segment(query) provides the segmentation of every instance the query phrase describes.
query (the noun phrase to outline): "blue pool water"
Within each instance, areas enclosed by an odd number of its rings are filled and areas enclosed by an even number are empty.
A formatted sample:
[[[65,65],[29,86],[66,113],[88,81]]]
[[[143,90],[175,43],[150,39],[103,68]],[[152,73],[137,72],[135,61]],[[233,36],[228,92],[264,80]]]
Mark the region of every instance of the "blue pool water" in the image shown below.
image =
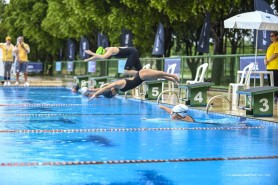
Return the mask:
[[[258,120],[248,119],[242,122],[236,117],[213,113],[206,115],[204,111],[190,109],[189,113],[199,122],[191,123],[169,120],[169,115],[162,111],[156,104],[121,98],[99,98],[90,102],[80,95],[72,93],[67,88],[29,88],[18,87],[14,88],[0,88],[0,185],[21,184],[36,184],[45,185],[51,184],[109,185],[153,185],[216,184],[258,184],[277,185],[278,179],[278,124]],[[127,161],[130,160],[137,160],[141,162],[119,164],[108,164],[107,161]],[[187,159],[188,161],[173,162],[169,159]],[[69,165],[58,165],[53,162],[64,162]],[[95,160],[102,164],[92,164]],[[82,160],[90,164],[81,164]],[[117,128],[121,131],[109,130]],[[156,162],[156,158],[164,162]],[[145,163],[145,159],[152,162]],[[48,162],[50,165],[42,165]],[[77,165],[71,164],[77,161]],[[197,158],[201,160],[194,161]]]

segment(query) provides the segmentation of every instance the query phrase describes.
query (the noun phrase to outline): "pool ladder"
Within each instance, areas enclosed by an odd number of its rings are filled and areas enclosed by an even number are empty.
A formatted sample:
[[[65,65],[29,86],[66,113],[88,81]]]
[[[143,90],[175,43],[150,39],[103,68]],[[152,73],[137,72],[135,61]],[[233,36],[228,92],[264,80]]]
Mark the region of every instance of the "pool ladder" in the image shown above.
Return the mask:
[[[227,101],[229,104],[229,110],[231,110],[231,104],[230,100],[226,97],[222,95],[215,95],[217,96],[213,96],[208,102],[206,108],[206,113],[208,113],[208,111],[209,107],[213,104],[212,103],[211,104],[212,100],[219,98],[221,98],[227,100]],[[181,98],[180,97],[175,91],[169,90],[165,90],[163,91],[159,94],[159,95],[157,99],[157,104],[159,104],[160,99],[163,94],[165,93],[169,93],[171,92],[176,95],[176,96],[179,101],[180,102],[187,99]]]
[[[209,107],[213,104],[212,103],[211,104],[212,100],[219,98],[221,98],[227,100],[227,101],[229,104],[229,110],[231,110],[231,104],[230,100],[226,97],[222,95],[215,95],[217,96],[213,96],[208,102],[206,108],[206,113],[208,113],[208,111]]]
[[[181,99],[180,100],[179,96],[175,91],[171,90],[165,90],[163,91],[158,95],[157,100],[157,104],[159,104],[160,99],[163,94],[166,93],[171,93],[171,92],[176,95],[176,96],[178,100],[179,103]]]

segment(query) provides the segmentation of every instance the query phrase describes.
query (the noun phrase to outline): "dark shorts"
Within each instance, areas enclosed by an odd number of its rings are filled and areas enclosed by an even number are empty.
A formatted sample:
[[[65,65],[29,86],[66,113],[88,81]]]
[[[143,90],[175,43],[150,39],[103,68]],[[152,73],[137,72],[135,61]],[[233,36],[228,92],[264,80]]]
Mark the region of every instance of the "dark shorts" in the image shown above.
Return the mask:
[[[23,62],[21,63],[17,62],[16,65],[16,72],[19,73],[17,72],[27,73],[27,69],[28,63],[27,62]]]
[[[274,86],[278,87],[278,70],[266,70],[269,71],[273,71],[274,82]],[[270,75],[268,73],[267,77],[268,75],[268,79],[269,87],[271,85],[270,81],[271,83],[270,79]],[[277,91],[274,93],[276,98],[277,96],[278,98],[278,91]]]

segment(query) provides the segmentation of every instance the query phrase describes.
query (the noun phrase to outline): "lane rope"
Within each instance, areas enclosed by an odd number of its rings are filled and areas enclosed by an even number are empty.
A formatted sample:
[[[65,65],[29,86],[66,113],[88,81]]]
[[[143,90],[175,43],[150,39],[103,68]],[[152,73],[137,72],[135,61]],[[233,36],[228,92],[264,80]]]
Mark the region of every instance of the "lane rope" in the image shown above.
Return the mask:
[[[278,159],[278,156],[243,156],[241,157],[223,157],[203,158],[187,158],[167,159],[155,159],[135,160],[117,160],[97,161],[62,161],[42,162],[14,162],[0,163],[1,168],[2,167],[6,167],[25,166],[55,166],[76,165],[90,165],[111,164],[127,164],[148,163],[154,163],[185,162],[198,162],[213,161],[217,161],[238,160],[252,160],[273,159]]]
[[[0,114],[0,116],[9,117],[37,117],[46,116],[50,117],[59,116],[114,116],[131,115],[139,115],[143,116],[154,115],[162,115],[160,114],[147,114],[141,113],[143,114],[133,113],[135,114],[129,113],[117,113],[105,114],[101,113],[89,114],[73,113],[68,114],[64,113],[58,113],[54,114]]]
[[[108,106],[119,105],[117,104],[0,104],[0,106],[11,107],[57,107],[72,106],[76,106],[74,107],[81,106]]]
[[[182,131],[189,130],[230,130],[249,129],[261,129],[265,127],[259,126],[245,126],[243,127],[202,127],[182,128],[114,128],[104,129],[106,128],[98,129],[58,129],[46,130],[48,129],[40,130],[39,129],[33,130],[0,130],[0,133],[76,133],[95,132],[130,132],[149,131],[167,131],[178,130]]]
[[[27,86],[29,87],[23,86],[2,86],[2,88],[7,90],[10,89],[21,89],[19,88],[24,89],[32,89],[30,88],[35,89],[50,89],[48,88],[53,89],[66,89],[70,90],[71,89],[64,86]],[[1,85],[0,87],[1,89]]]

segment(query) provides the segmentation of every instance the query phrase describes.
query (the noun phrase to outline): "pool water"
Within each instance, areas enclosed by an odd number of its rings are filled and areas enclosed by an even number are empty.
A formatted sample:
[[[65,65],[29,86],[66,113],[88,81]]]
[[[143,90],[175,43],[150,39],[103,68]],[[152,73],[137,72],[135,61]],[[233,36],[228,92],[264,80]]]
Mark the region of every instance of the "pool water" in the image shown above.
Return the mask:
[[[169,115],[163,111],[154,103],[146,102],[118,97],[109,99],[101,98],[88,102],[86,98],[63,87],[54,88],[36,87],[25,88],[21,87],[13,87],[9,88],[0,88],[0,120],[0,185],[21,184],[52,184],[109,185],[148,185],[221,184],[265,184],[276,185],[278,181],[278,124],[252,119],[247,119],[215,113],[207,114],[203,111],[190,108],[189,114],[193,116],[197,122],[191,123],[169,120]]]

